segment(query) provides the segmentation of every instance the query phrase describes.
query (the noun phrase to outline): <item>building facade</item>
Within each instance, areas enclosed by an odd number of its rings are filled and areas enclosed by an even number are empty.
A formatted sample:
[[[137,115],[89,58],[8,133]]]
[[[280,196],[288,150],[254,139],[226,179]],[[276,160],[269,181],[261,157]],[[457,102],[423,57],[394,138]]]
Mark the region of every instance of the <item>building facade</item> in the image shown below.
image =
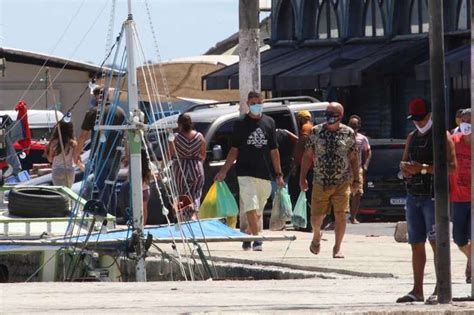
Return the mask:
[[[88,90],[84,92],[90,80],[101,68],[95,65],[28,51],[0,47],[0,58],[3,62],[0,68],[0,110],[13,110],[18,100],[25,100],[29,109],[53,109],[57,108],[64,113],[74,106],[71,111],[77,135],[80,131],[81,124],[85,113],[89,108],[90,95]]]
[[[405,121],[408,100],[416,96],[430,98],[429,67],[429,42],[428,38],[429,26],[428,0],[273,0],[271,37],[265,40],[272,48],[261,55],[262,89],[271,92],[272,96],[311,95],[323,100],[338,100],[346,106],[347,117],[354,112],[362,117],[365,132],[372,138],[403,138],[413,126]],[[445,37],[448,109],[446,115],[447,121],[451,127],[454,121],[452,116],[456,109],[470,106],[470,0],[450,0],[445,2],[443,11]],[[237,88],[235,65],[204,78],[208,88]]]

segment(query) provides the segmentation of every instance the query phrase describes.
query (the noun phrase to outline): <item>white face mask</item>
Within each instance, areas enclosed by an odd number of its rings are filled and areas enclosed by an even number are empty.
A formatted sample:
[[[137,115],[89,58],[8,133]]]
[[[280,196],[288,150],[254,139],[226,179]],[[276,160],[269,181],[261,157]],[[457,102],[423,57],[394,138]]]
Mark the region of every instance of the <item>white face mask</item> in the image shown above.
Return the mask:
[[[432,126],[432,118],[430,117],[427,123],[424,127],[419,127],[415,122],[415,125],[418,130],[421,134],[425,134]]]
[[[465,134],[466,136],[471,134],[471,125],[470,123],[462,122],[459,126],[460,130],[464,136]]]

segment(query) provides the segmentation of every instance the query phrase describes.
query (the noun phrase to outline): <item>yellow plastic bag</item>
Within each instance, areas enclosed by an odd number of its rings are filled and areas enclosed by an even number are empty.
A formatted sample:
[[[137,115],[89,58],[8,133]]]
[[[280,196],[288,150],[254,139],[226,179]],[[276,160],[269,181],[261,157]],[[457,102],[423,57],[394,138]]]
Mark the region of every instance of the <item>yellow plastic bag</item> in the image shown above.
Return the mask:
[[[207,193],[200,207],[199,214],[199,218],[203,219],[208,218],[213,218],[218,216],[217,213],[217,186],[215,182],[214,182]]]

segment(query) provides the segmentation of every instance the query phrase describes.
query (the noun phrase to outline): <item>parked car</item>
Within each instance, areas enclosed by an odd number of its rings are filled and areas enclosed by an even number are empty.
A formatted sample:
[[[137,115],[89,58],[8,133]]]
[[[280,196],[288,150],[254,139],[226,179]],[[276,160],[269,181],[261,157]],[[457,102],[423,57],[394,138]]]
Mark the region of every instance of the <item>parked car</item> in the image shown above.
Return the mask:
[[[371,220],[375,219],[394,220],[404,219],[405,215],[406,191],[405,184],[399,169],[399,165],[402,158],[405,145],[405,139],[369,139],[372,151],[372,157],[364,184],[364,194],[361,199],[359,217],[363,220]]]
[[[196,105],[186,112],[191,116],[195,129],[203,134],[207,143],[207,158],[204,164],[205,178],[205,182],[203,190],[203,199],[212,184],[217,173],[224,164],[227,154],[231,147],[231,137],[234,124],[239,118],[239,111],[238,102],[231,102],[227,103],[217,103]],[[299,111],[307,110],[311,112],[315,124],[323,122],[325,117],[325,113],[328,103],[326,102],[320,102],[313,98],[307,97],[290,97],[286,98],[275,98],[264,101],[263,112],[274,119],[276,124],[276,128],[286,129],[298,135],[298,130],[296,120],[296,116]],[[226,178],[226,182],[237,201],[239,192],[235,169],[233,166],[228,173]],[[155,126],[162,128],[169,126],[176,127],[178,115],[174,115],[157,121]],[[158,157],[163,155],[157,145],[158,136],[162,139],[168,139],[165,134],[157,134],[152,129],[148,137],[153,144],[154,142],[155,153]],[[271,210],[271,202],[268,202],[264,214],[265,221],[268,221]]]

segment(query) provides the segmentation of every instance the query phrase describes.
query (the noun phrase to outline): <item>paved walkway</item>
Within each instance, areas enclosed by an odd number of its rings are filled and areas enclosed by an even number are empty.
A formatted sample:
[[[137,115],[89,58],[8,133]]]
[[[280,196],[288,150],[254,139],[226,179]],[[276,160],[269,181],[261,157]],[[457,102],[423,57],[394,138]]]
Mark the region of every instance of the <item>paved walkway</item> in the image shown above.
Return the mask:
[[[6,284],[0,285],[0,314],[30,313],[103,313],[107,314],[123,312],[132,313],[189,313],[193,314],[214,313],[231,313],[246,314],[267,313],[292,314],[296,313],[317,314],[465,314],[474,314],[474,302],[456,302],[452,304],[431,306],[420,303],[396,305],[395,301],[397,297],[408,292],[412,285],[410,249],[408,244],[395,242],[390,235],[394,224],[385,224],[388,233],[373,234],[367,224],[367,236],[362,233],[351,233],[351,226],[344,241],[345,259],[333,259],[331,255],[334,238],[333,232],[325,232],[320,255],[314,256],[308,250],[311,234],[290,231],[283,234],[297,235],[297,240],[293,242],[265,242],[263,252],[242,251],[239,243],[215,243],[210,245],[214,258],[222,260],[243,261],[259,265],[264,269],[267,264],[289,266],[297,269],[314,271],[318,274],[328,276],[301,280],[225,281],[128,283],[52,283]],[[465,260],[452,243],[452,285],[454,298],[470,296],[471,286],[465,283],[464,274]],[[433,291],[435,281],[432,255],[429,251],[425,285],[425,298]],[[267,235],[283,233],[266,231]],[[363,224],[358,229],[365,229]],[[168,251],[167,246],[160,246]]]

